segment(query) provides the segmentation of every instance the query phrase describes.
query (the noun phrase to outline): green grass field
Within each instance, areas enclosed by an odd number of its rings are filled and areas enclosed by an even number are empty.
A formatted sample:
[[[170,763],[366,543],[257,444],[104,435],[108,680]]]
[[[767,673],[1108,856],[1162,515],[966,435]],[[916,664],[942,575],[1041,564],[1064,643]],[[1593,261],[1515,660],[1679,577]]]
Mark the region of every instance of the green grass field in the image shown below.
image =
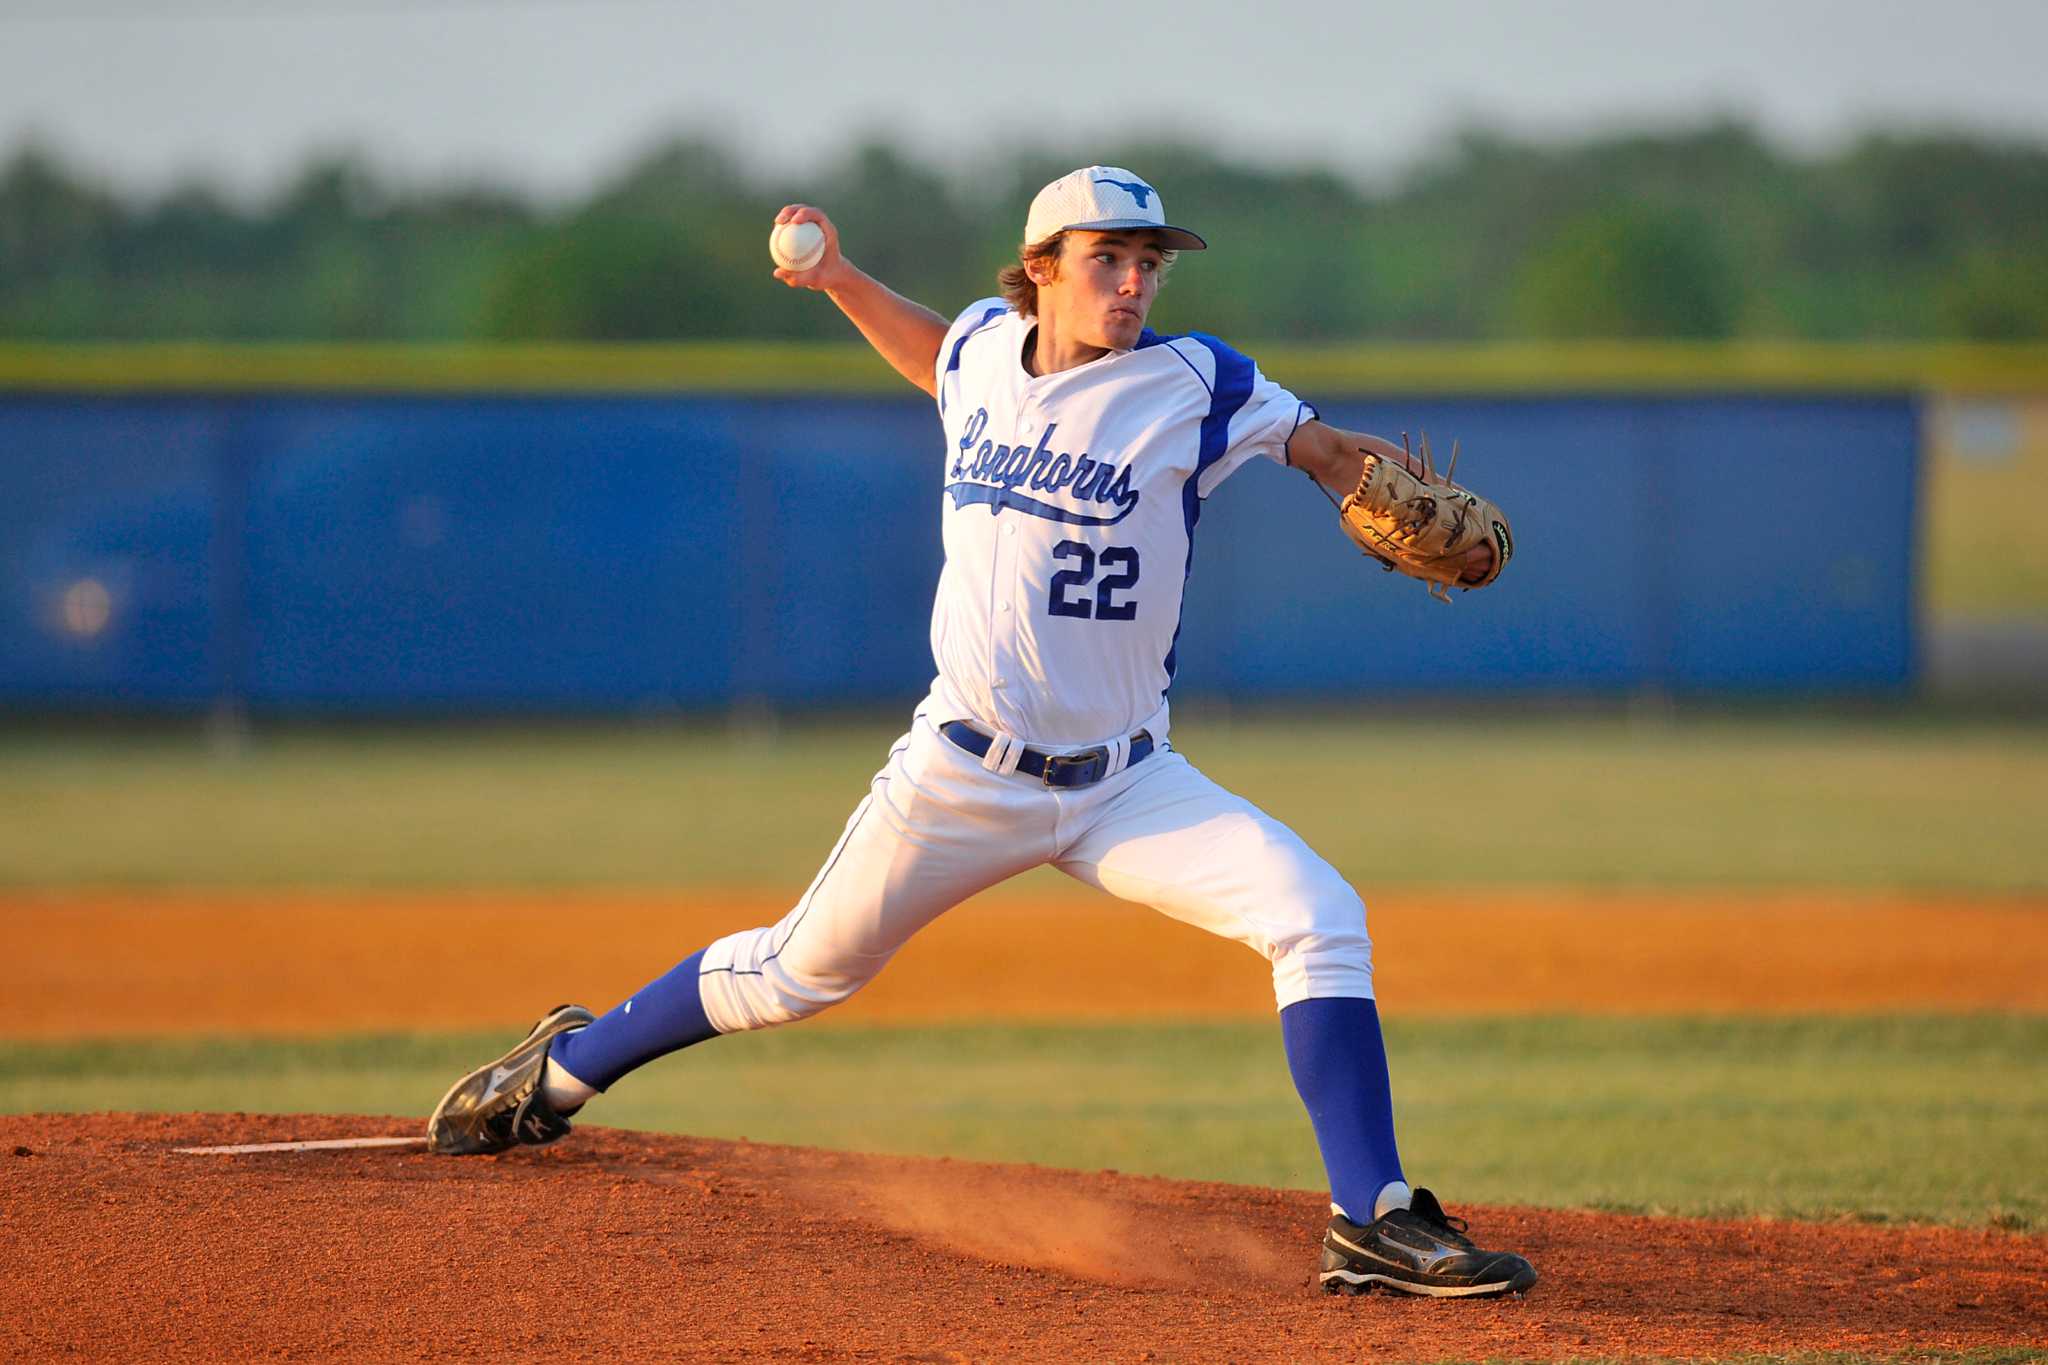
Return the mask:
[[[1198,766],[1279,816],[1362,885],[1429,882],[1559,886],[1812,886],[2035,893],[2048,889],[2048,722],[1902,712],[1831,718],[1818,712],[1658,717],[1490,713],[1468,719],[1401,711],[1366,724],[1354,714],[1234,721],[1190,707],[1174,741]],[[402,887],[600,885],[785,889],[802,886],[835,837],[902,721],[892,717],[755,734],[688,726],[260,731],[240,758],[219,758],[195,733],[0,732],[0,886],[130,885]],[[1451,775],[1448,792],[1416,774]]]
[[[1839,887],[2039,895],[2048,890],[2048,722],[1917,711],[1478,715],[1400,711],[1367,727],[1344,713],[1262,720],[1188,707],[1175,740],[1205,771],[1267,805],[1358,881],[1560,886]],[[807,880],[897,729],[885,718],[760,732],[701,726],[262,729],[237,757],[176,732],[0,732],[0,886],[640,887],[794,889]],[[1820,1218],[1908,1219],[2041,1232],[2048,1214],[2048,1017],[1977,1015],[1936,1017],[1399,1020],[1389,1024],[1401,1128],[1410,1173],[1459,1202]],[[867,1028],[826,1023],[717,1041],[636,1075],[591,1111],[592,1122],[760,1140],[1316,1187],[1319,1165],[1270,1022],[1051,1027]],[[64,1044],[0,1042],[0,1111],[147,1109],[424,1114],[454,1075],[504,1046],[496,1036]],[[1416,806],[1389,799],[1364,774],[1454,774],[1455,792]]]
[[[1391,1021],[1388,1038],[1408,1172],[1460,1201],[1716,1215],[1758,1213],[1806,1218],[1906,1219],[2036,1230],[2048,1222],[2048,1019],[1981,1016],[1799,1019],[1522,1019]],[[591,1107],[593,1123],[849,1149],[935,1154],[1306,1188],[1320,1185],[1320,1168],[1271,1023],[1190,1022],[1098,1027],[801,1028],[723,1039],[655,1064]],[[0,1110],[132,1109],[425,1114],[453,1076],[504,1046],[493,1036],[276,1041],[0,1044]]]

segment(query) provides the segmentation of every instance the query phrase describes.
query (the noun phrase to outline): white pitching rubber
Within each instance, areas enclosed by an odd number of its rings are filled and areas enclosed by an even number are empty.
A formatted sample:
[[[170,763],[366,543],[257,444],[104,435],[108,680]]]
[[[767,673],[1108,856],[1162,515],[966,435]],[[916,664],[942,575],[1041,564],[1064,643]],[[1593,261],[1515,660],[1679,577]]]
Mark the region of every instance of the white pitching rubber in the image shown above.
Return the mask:
[[[376,1137],[262,1143],[238,1145],[178,1148],[173,1150],[179,1154],[202,1155],[227,1155],[374,1148],[425,1147],[429,1140],[424,1136]]]

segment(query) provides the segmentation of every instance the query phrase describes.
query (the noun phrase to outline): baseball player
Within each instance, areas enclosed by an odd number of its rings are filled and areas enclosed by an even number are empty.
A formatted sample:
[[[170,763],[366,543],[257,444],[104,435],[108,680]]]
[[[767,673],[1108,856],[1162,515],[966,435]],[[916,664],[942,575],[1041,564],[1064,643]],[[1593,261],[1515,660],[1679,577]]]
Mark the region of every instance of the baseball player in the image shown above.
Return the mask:
[[[462,1155],[560,1139],[572,1114],[627,1073],[665,1054],[725,1034],[802,1020],[850,997],[925,924],[981,890],[1046,862],[1082,882],[1252,947],[1270,962],[1288,1065],[1317,1135],[1333,1197],[1318,1277],[1325,1290],[1479,1297],[1527,1292],[1537,1275],[1521,1255],[1478,1248],[1429,1191],[1408,1185],[1398,1155],[1364,905],[1339,874],[1281,823],[1204,776],[1171,746],[1169,708],[1184,590],[1203,504],[1246,461],[1263,457],[1304,471],[1364,521],[1374,482],[1398,476],[1396,521],[1409,527],[1462,494],[1381,439],[1335,429],[1227,344],[1202,334],[1163,337],[1146,328],[1147,312],[1178,253],[1206,248],[1196,233],[1168,223],[1157,189],[1127,169],[1091,165],[1051,182],[1031,201],[1018,262],[998,275],[1003,291],[946,318],[896,294],[845,258],[830,218],[809,205],[783,208],[777,223],[815,222],[826,237],[823,257],[805,270],[776,269],[782,283],[826,293],[897,372],[935,399],[944,434],[934,469],[945,555],[929,633],[938,674],[815,878],[780,922],[717,939],[601,1017],[575,1005],[555,1008],[516,1047],[455,1083],[428,1127],[436,1151]],[[1459,586],[1491,582],[1509,553],[1504,522],[1435,552]]]

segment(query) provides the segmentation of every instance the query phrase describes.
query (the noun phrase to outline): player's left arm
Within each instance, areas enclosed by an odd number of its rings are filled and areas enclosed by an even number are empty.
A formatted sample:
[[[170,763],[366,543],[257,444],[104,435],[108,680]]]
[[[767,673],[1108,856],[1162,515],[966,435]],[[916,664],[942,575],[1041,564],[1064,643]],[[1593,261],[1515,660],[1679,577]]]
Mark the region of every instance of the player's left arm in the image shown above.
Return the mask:
[[[1288,465],[1302,470],[1338,500],[1356,490],[1368,451],[1402,467],[1419,478],[1425,474],[1421,461],[1402,447],[1374,435],[1343,430],[1315,419],[1300,424],[1286,443]],[[1495,552],[1491,544],[1480,544],[1467,553],[1463,577],[1477,581],[1485,578],[1492,567]]]
[[[1285,445],[1289,465],[1306,473],[1320,485],[1340,498],[1356,489],[1367,451],[1395,462],[1420,477],[1422,473],[1420,461],[1395,444],[1377,436],[1343,430],[1314,419],[1301,423]]]

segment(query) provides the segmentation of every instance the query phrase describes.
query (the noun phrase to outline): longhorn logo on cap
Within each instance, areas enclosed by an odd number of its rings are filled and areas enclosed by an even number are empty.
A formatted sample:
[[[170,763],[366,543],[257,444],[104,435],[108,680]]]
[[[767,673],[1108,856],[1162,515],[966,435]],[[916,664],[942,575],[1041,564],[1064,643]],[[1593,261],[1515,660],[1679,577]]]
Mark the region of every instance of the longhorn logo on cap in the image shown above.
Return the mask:
[[[1151,187],[1140,182],[1119,180],[1109,177],[1096,177],[1093,183],[1113,185],[1123,189],[1131,195],[1140,209],[1149,208],[1149,196],[1154,192]]]

